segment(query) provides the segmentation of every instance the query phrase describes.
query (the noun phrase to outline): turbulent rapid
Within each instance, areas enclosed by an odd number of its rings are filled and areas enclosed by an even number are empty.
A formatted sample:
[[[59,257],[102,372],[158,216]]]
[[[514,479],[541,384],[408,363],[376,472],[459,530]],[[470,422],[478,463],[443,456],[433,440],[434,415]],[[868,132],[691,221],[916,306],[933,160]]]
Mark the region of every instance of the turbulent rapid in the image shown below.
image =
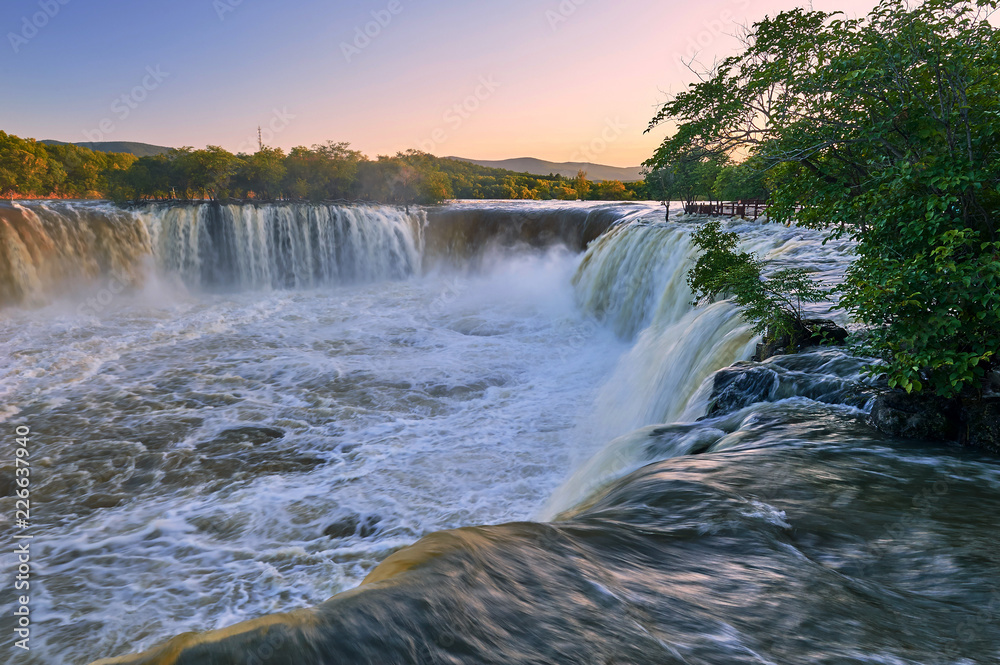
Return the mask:
[[[656,205],[484,202],[423,209],[323,206],[155,206],[127,213],[100,204],[38,203],[0,207],[0,427],[31,426],[34,449],[33,647],[23,663],[69,665],[111,656],[135,664],[506,663],[938,663],[1000,663],[998,532],[1000,473],[993,459],[932,444],[886,440],[864,424],[870,388],[857,359],[830,349],[747,364],[758,340],[728,301],[695,309],[684,277],[696,258],[690,237],[699,219],[664,223]],[[748,247],[779,264],[806,267],[828,284],[842,278],[852,250],[804,229],[735,221]],[[2,520],[13,516],[14,472],[9,456],[0,461]],[[720,376],[737,377],[728,393],[713,389]]]

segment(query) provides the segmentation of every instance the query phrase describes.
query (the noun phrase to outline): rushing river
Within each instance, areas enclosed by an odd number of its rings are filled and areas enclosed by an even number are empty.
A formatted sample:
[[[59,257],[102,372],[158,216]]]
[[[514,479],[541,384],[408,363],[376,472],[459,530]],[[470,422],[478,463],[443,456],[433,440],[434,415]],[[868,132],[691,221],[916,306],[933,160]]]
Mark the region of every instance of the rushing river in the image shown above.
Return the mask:
[[[96,204],[38,203],[0,207],[0,426],[6,451],[0,461],[0,527],[10,543],[14,502],[13,431],[20,424],[32,429],[32,649],[15,660],[32,665],[73,665],[149,649],[185,632],[167,648],[122,663],[282,665],[433,663],[730,664],[862,663],[955,665],[1000,663],[1000,469],[994,459],[938,445],[887,440],[867,427],[861,361],[830,349],[743,367],[747,379],[707,419],[714,373],[752,355],[757,340],[729,303],[693,308],[685,277],[695,258],[689,235],[699,220],[665,223],[657,206],[486,202],[423,210],[322,206],[155,206],[132,214]],[[819,233],[768,224],[733,222],[750,248],[782,265],[805,266],[827,283],[840,279],[851,258],[849,244],[822,244]],[[5,609],[0,627],[12,643],[14,621]]]

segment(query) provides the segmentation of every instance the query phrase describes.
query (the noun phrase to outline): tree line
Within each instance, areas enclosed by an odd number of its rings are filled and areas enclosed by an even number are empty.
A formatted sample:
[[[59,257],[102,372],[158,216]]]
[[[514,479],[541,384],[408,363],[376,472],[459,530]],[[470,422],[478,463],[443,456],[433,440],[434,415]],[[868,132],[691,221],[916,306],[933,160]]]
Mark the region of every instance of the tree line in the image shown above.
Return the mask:
[[[95,152],[87,148],[69,144],[61,145],[46,145],[30,139],[24,139],[0,131],[0,195],[10,198],[17,197],[47,197],[53,195],[64,198],[103,198],[109,187],[109,178],[130,168],[138,160],[134,155],[128,154]]]
[[[290,151],[264,146],[253,154],[235,154],[215,145],[200,149],[185,147],[154,156],[136,157],[129,154],[103,153],[72,145],[52,146],[0,132],[0,193],[7,197],[108,198],[120,204],[170,200],[257,201],[365,201],[391,204],[436,203],[449,199],[622,200],[649,200],[648,182],[590,181],[582,170],[573,179],[557,174],[540,176],[481,166],[464,161],[440,158],[414,150],[371,159],[345,143],[329,142],[311,147],[295,147]]]
[[[659,200],[665,207],[668,220],[670,201],[682,201],[686,206],[696,201],[732,201],[767,200],[770,196],[767,181],[767,166],[759,159],[754,158],[738,161],[725,154],[706,154],[694,151],[673,155],[671,159],[647,162],[645,170],[646,192],[650,200]]]

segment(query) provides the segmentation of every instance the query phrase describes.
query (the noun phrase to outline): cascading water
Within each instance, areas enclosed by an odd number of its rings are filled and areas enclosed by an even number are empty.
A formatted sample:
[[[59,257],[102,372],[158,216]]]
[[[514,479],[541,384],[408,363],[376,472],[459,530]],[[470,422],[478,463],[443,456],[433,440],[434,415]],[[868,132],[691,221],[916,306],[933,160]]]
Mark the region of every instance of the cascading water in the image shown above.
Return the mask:
[[[389,279],[402,279],[419,273],[421,268],[423,213],[410,214],[395,208],[290,205],[245,206],[227,205],[172,206],[162,205],[139,213],[149,230],[154,253],[163,272],[180,275],[188,285],[203,287],[227,287],[240,289],[283,288],[297,289]]]
[[[860,362],[837,351],[821,351],[725,370],[748,377],[719,394],[712,372],[749,356],[755,339],[728,302],[695,309],[684,278],[694,259],[689,234],[697,220],[658,224],[658,206],[481,203],[420,212],[359,209],[360,221],[335,208],[154,208],[142,214],[155,271],[181,278],[190,290],[147,301],[139,290],[84,316],[54,308],[0,311],[0,424],[29,424],[43,465],[33,477],[33,508],[40,515],[32,551],[42,573],[33,587],[37,633],[28,665],[64,665],[153,647],[171,635],[194,630],[145,655],[115,662],[150,665],[477,663],[886,663],[960,665],[997,662],[1000,631],[985,616],[1000,600],[983,580],[1000,579],[1000,559],[994,556],[1000,479],[995,463],[968,452],[884,439],[865,426]],[[793,228],[733,222],[753,250],[782,264],[812,267],[819,279],[836,280],[849,263],[850,246],[822,245],[819,234]],[[10,515],[12,467],[0,465],[0,508]],[[372,263],[351,269],[341,259],[344,239]]]
[[[463,205],[412,211],[389,207],[291,204],[278,205],[156,204],[127,212],[106,204],[71,203],[0,204],[0,306],[16,304],[38,306],[114,280],[116,286],[138,288],[150,274],[179,281],[194,290],[303,289],[409,278],[421,274],[425,263],[432,267],[479,267],[483,259],[505,248],[565,246],[577,252],[615,223],[644,209],[623,210],[621,206],[580,206],[572,203],[544,207]]]
[[[686,283],[686,271],[694,262],[696,254],[688,228],[639,222],[616,227],[597,240],[589,249],[574,280],[582,308],[607,324],[623,338],[631,338],[654,323],[661,327],[675,323],[691,310],[692,294]]]
[[[146,226],[132,215],[109,206],[54,203],[24,205],[14,204],[0,204],[0,307],[13,304],[35,306],[46,303],[54,292],[71,292],[85,283],[114,275],[126,285],[135,286],[143,281],[143,258],[150,254],[150,239]]]

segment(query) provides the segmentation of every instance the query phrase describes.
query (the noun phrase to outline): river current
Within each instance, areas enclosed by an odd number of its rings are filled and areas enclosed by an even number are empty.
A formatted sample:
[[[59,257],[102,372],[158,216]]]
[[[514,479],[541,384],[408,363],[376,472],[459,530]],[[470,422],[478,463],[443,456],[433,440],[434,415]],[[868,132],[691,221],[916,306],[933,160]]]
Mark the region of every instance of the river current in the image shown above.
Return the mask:
[[[66,665],[154,649],[126,663],[295,663],[868,663],[961,665],[1000,662],[1000,470],[993,459],[940,445],[886,439],[868,427],[862,362],[838,350],[819,350],[748,367],[764,376],[765,391],[707,417],[715,372],[751,357],[757,340],[729,302],[695,308],[685,278],[696,257],[690,241],[696,217],[665,223],[657,205],[482,202],[426,209],[318,206],[155,206],[131,213],[89,203],[34,203],[0,208],[0,425],[9,439],[19,424],[32,430],[32,649],[20,663]],[[827,284],[839,280],[850,261],[851,246],[793,226],[735,221],[748,247],[781,265],[805,266]],[[13,532],[14,466],[9,454],[0,461],[0,530]],[[9,636],[14,623],[6,611],[0,625]]]

